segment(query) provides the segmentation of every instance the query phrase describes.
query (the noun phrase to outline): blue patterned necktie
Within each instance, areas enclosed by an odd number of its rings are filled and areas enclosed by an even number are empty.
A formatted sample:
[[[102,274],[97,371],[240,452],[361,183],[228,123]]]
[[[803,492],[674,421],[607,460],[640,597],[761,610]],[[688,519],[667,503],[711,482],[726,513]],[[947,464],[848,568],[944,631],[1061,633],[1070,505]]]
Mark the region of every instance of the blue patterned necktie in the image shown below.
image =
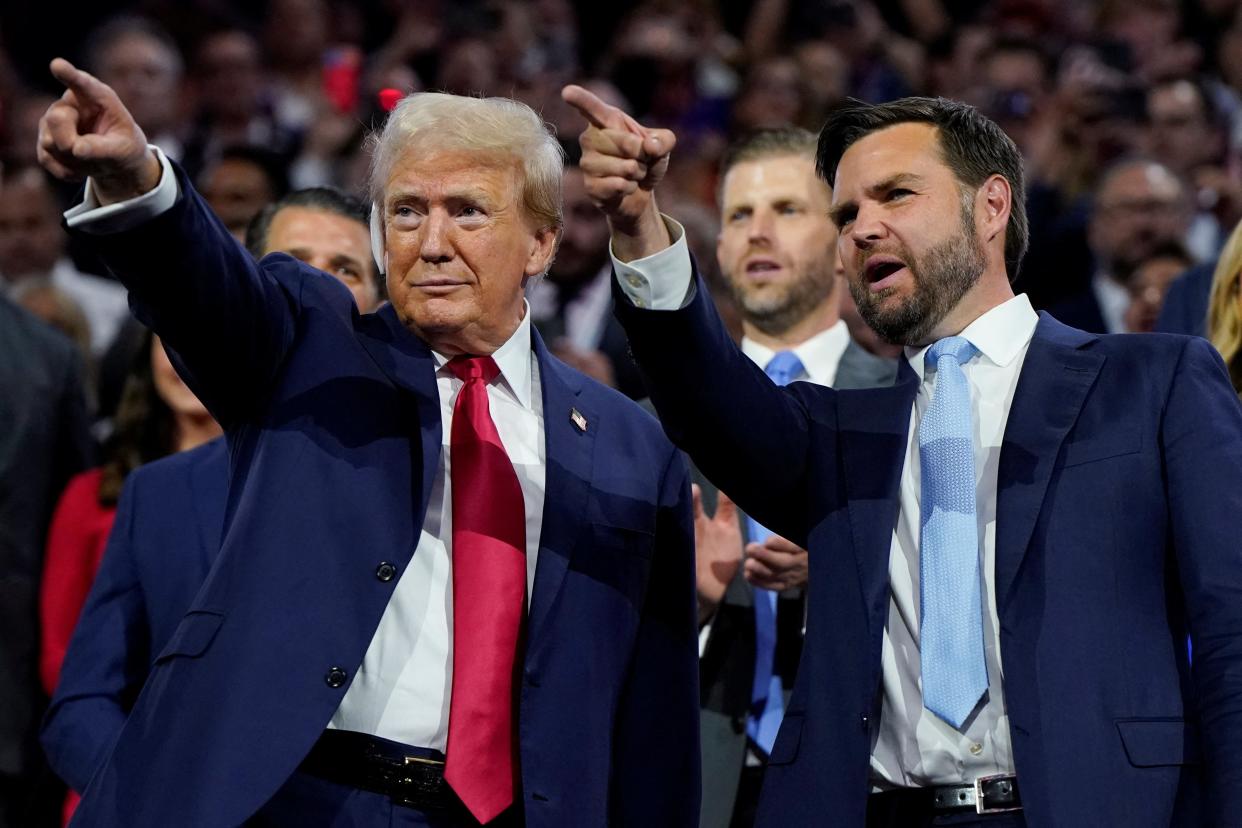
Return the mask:
[[[920,550],[921,626],[920,642],[923,703],[926,708],[959,730],[988,686],[983,642],[981,584],[970,390],[961,366],[978,352],[974,344],[959,336],[939,340],[927,351],[925,366],[936,370],[936,386],[929,405],[919,424],[919,450],[921,473],[921,546]]]
[[[774,673],[774,660],[776,648],[776,615],[777,593],[756,587],[753,591],[756,631],[756,658],[750,714],[747,725],[748,736],[766,754],[770,754],[783,716],[783,689],[780,677]],[[780,351],[775,354],[765,367],[765,373],[779,386],[787,385],[803,373],[804,367],[793,351]],[[750,542],[762,543],[774,534],[748,516],[748,533]]]

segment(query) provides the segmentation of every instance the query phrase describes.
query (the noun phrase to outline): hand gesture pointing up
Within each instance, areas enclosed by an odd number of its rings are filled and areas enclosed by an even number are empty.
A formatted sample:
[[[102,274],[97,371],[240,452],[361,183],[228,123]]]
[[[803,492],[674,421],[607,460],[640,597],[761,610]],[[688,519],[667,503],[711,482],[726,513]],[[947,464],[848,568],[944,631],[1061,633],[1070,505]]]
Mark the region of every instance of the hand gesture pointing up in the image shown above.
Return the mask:
[[[107,85],[61,58],[56,58],[50,65],[52,74],[67,87],[61,98],[51,105],[40,122],[37,152],[39,162],[57,178],[71,180],[91,177],[95,193],[102,205],[133,198],[152,189],[158,184],[161,171],[159,161],[148,147],[145,135],[113,90]]]
[[[579,165],[583,173],[588,196],[607,215],[612,232],[613,250],[623,262],[639,258],[668,246],[670,241],[655,204],[654,191],[666,172],[676,137],[670,130],[644,127],[620,109],[606,103],[589,91],[577,85],[569,85],[562,90],[562,98],[584,117],[588,125],[579,139],[583,152]]]

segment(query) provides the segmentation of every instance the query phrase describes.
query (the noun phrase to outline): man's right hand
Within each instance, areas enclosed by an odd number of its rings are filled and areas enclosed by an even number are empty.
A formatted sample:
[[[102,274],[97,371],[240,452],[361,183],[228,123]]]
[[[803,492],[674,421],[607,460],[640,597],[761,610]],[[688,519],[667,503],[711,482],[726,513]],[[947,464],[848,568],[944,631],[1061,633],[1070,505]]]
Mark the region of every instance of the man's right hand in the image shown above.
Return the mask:
[[[61,58],[55,58],[50,65],[51,73],[68,88],[61,98],[51,105],[40,121],[37,154],[40,164],[56,177],[65,180],[77,180],[90,176],[94,192],[102,206],[136,197],[155,188],[161,177],[161,163],[148,146],[145,135],[114,91],[107,85]]]
[[[655,204],[654,191],[666,172],[676,137],[670,130],[645,127],[617,107],[608,104],[582,86],[568,85],[562,91],[562,98],[582,115],[588,125],[578,140],[583,150],[579,166],[583,173],[587,193],[593,202],[607,217],[612,235],[612,250],[620,261],[631,261],[651,255],[670,246],[671,239]]]

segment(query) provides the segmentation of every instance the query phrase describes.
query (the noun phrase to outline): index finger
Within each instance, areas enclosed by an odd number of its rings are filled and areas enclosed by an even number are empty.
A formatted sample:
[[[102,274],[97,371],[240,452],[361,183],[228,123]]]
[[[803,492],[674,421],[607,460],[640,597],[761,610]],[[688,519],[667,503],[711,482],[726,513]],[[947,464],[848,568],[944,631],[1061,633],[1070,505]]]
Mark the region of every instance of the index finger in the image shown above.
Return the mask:
[[[67,87],[72,90],[80,102],[88,102],[98,105],[103,104],[111,91],[107,85],[90,74],[74,66],[68,61],[62,58],[54,58],[49,66],[53,76]]]
[[[591,125],[599,129],[614,128],[626,128],[624,114],[617,108],[608,104],[587,89],[575,84],[571,84],[564,87],[561,94],[564,101],[575,108]]]

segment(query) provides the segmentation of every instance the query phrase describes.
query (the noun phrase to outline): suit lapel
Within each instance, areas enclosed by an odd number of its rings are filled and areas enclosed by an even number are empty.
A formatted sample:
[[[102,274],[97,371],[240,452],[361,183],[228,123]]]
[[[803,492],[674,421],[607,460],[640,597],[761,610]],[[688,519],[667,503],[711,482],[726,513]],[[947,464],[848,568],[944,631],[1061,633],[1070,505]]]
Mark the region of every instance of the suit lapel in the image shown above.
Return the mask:
[[[839,443],[843,457],[849,516],[854,548],[873,634],[878,634],[883,625],[888,594],[888,567],[891,538],[899,509],[900,481],[906,455],[909,421],[917,388],[917,376],[901,358],[896,385],[861,392],[842,392],[837,395]]]
[[[999,462],[998,476],[995,574],[998,607],[1004,608],[1006,595],[1012,589],[1032,535],[1062,443],[1075,422],[1104,362],[1104,356],[1080,348],[1097,337],[1060,324],[1043,312],[1027,352],[1008,417]]]
[[[566,576],[570,556],[580,531],[587,522],[586,514],[591,478],[595,436],[600,426],[600,411],[588,406],[581,396],[583,379],[550,355],[537,332],[532,332],[532,345],[539,367],[545,438],[545,493],[539,552],[530,604],[528,641],[531,655],[548,641],[542,633]],[[584,419],[585,431],[570,416],[575,409]]]
[[[359,324],[360,342],[380,369],[395,385],[411,394],[417,412],[413,414],[420,426],[422,455],[414,463],[422,468],[421,502],[418,506],[419,524],[425,515],[438,463],[443,434],[438,392],[436,387],[434,358],[428,346],[401,323],[391,305],[386,305],[375,313],[362,316]]]
[[[839,362],[832,387],[839,389],[851,389],[876,387],[892,385],[897,371],[897,360],[883,358],[868,352],[851,339]]]

